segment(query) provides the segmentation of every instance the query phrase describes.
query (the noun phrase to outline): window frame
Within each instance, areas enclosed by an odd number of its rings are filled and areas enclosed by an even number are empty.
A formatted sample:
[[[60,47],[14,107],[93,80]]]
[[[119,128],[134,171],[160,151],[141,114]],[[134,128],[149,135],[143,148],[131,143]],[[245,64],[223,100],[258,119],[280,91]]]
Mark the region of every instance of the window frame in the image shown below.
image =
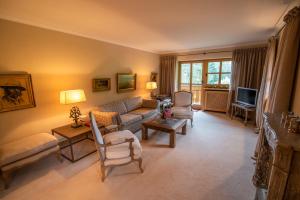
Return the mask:
[[[222,63],[225,61],[231,61],[231,70],[232,68],[232,58],[221,58],[219,59],[213,59],[205,60],[206,62],[206,70],[207,68],[206,75],[206,82],[205,80],[206,85],[210,85],[214,86],[219,85],[224,86],[228,86],[231,84],[222,84],[221,82],[222,74],[230,74],[231,76],[232,72],[233,71],[229,72],[222,72]],[[220,67],[219,72],[208,72],[208,63],[211,62],[218,62],[220,63]],[[217,84],[209,84],[208,81],[208,75],[210,74],[217,74],[219,75],[218,82]]]

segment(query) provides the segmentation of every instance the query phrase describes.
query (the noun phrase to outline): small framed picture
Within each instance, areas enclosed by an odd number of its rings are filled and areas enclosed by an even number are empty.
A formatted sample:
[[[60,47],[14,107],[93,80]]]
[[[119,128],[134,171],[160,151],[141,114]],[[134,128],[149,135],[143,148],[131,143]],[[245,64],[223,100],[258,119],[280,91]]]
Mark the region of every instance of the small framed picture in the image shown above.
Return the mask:
[[[158,73],[154,72],[152,72],[150,77],[150,81],[153,82],[157,82],[157,77]]]
[[[124,73],[118,73],[117,76],[117,92],[120,93],[124,92],[128,92],[136,90],[136,74]]]
[[[36,106],[34,96],[32,84],[31,75],[29,74],[0,74],[0,112],[3,112],[16,110],[35,107]]]
[[[92,82],[93,92],[105,91],[109,91],[111,88],[111,79],[109,78],[94,78]]]

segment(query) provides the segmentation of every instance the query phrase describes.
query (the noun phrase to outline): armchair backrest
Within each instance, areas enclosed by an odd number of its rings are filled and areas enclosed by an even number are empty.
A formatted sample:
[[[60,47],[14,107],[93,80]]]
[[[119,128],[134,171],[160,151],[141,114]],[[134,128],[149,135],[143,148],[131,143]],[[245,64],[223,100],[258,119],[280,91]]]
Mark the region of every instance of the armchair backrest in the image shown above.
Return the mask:
[[[191,106],[192,102],[192,93],[187,91],[179,91],[174,93],[174,106],[183,107],[187,106]]]
[[[91,128],[95,141],[99,144],[104,144],[104,141],[101,133],[97,125],[97,123],[95,119],[94,114],[91,112],[89,112],[89,116]]]

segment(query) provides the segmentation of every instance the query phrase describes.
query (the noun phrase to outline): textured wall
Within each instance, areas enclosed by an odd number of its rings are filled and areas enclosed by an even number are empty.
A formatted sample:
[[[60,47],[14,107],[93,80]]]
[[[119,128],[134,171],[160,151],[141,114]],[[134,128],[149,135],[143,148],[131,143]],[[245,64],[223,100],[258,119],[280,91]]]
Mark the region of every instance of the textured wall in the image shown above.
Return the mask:
[[[159,62],[159,55],[94,40],[22,24],[4,20],[0,20],[0,72],[27,72],[32,75],[33,85],[37,107],[33,108],[8,112],[4,113],[0,113],[0,143],[12,140],[21,137],[39,132],[50,132],[51,128],[71,122],[68,116],[71,105],[63,105],[59,104],[59,93],[61,90],[74,89],[84,89],[87,98],[86,102],[78,104],[82,111],[86,113],[91,107],[115,100],[137,95],[148,96],[150,92],[145,89],[145,84],[149,80],[151,72],[158,72]],[[116,72],[126,73],[128,72],[137,73],[137,89],[135,92],[116,94]],[[110,91],[93,93],[91,86],[92,79],[98,77],[111,77],[112,88]]]

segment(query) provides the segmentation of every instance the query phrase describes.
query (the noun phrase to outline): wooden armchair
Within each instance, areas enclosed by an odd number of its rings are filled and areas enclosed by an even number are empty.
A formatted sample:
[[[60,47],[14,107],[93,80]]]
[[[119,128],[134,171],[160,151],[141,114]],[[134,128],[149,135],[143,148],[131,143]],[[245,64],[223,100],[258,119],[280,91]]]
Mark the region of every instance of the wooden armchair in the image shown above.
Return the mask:
[[[174,118],[185,119],[190,119],[191,123],[191,126],[193,126],[193,118],[192,103],[192,98],[193,94],[191,92],[185,91],[179,91],[174,93],[174,99],[173,104],[172,111]]]
[[[125,165],[135,161],[139,162],[139,169],[143,174],[142,163],[142,149],[139,141],[137,137],[133,133],[128,130],[118,131],[108,133],[103,136],[97,126],[95,118],[92,112],[90,112],[89,115],[91,127],[94,139],[96,146],[100,159],[102,177],[102,181],[104,181],[106,177],[106,169],[110,167],[117,166]]]

